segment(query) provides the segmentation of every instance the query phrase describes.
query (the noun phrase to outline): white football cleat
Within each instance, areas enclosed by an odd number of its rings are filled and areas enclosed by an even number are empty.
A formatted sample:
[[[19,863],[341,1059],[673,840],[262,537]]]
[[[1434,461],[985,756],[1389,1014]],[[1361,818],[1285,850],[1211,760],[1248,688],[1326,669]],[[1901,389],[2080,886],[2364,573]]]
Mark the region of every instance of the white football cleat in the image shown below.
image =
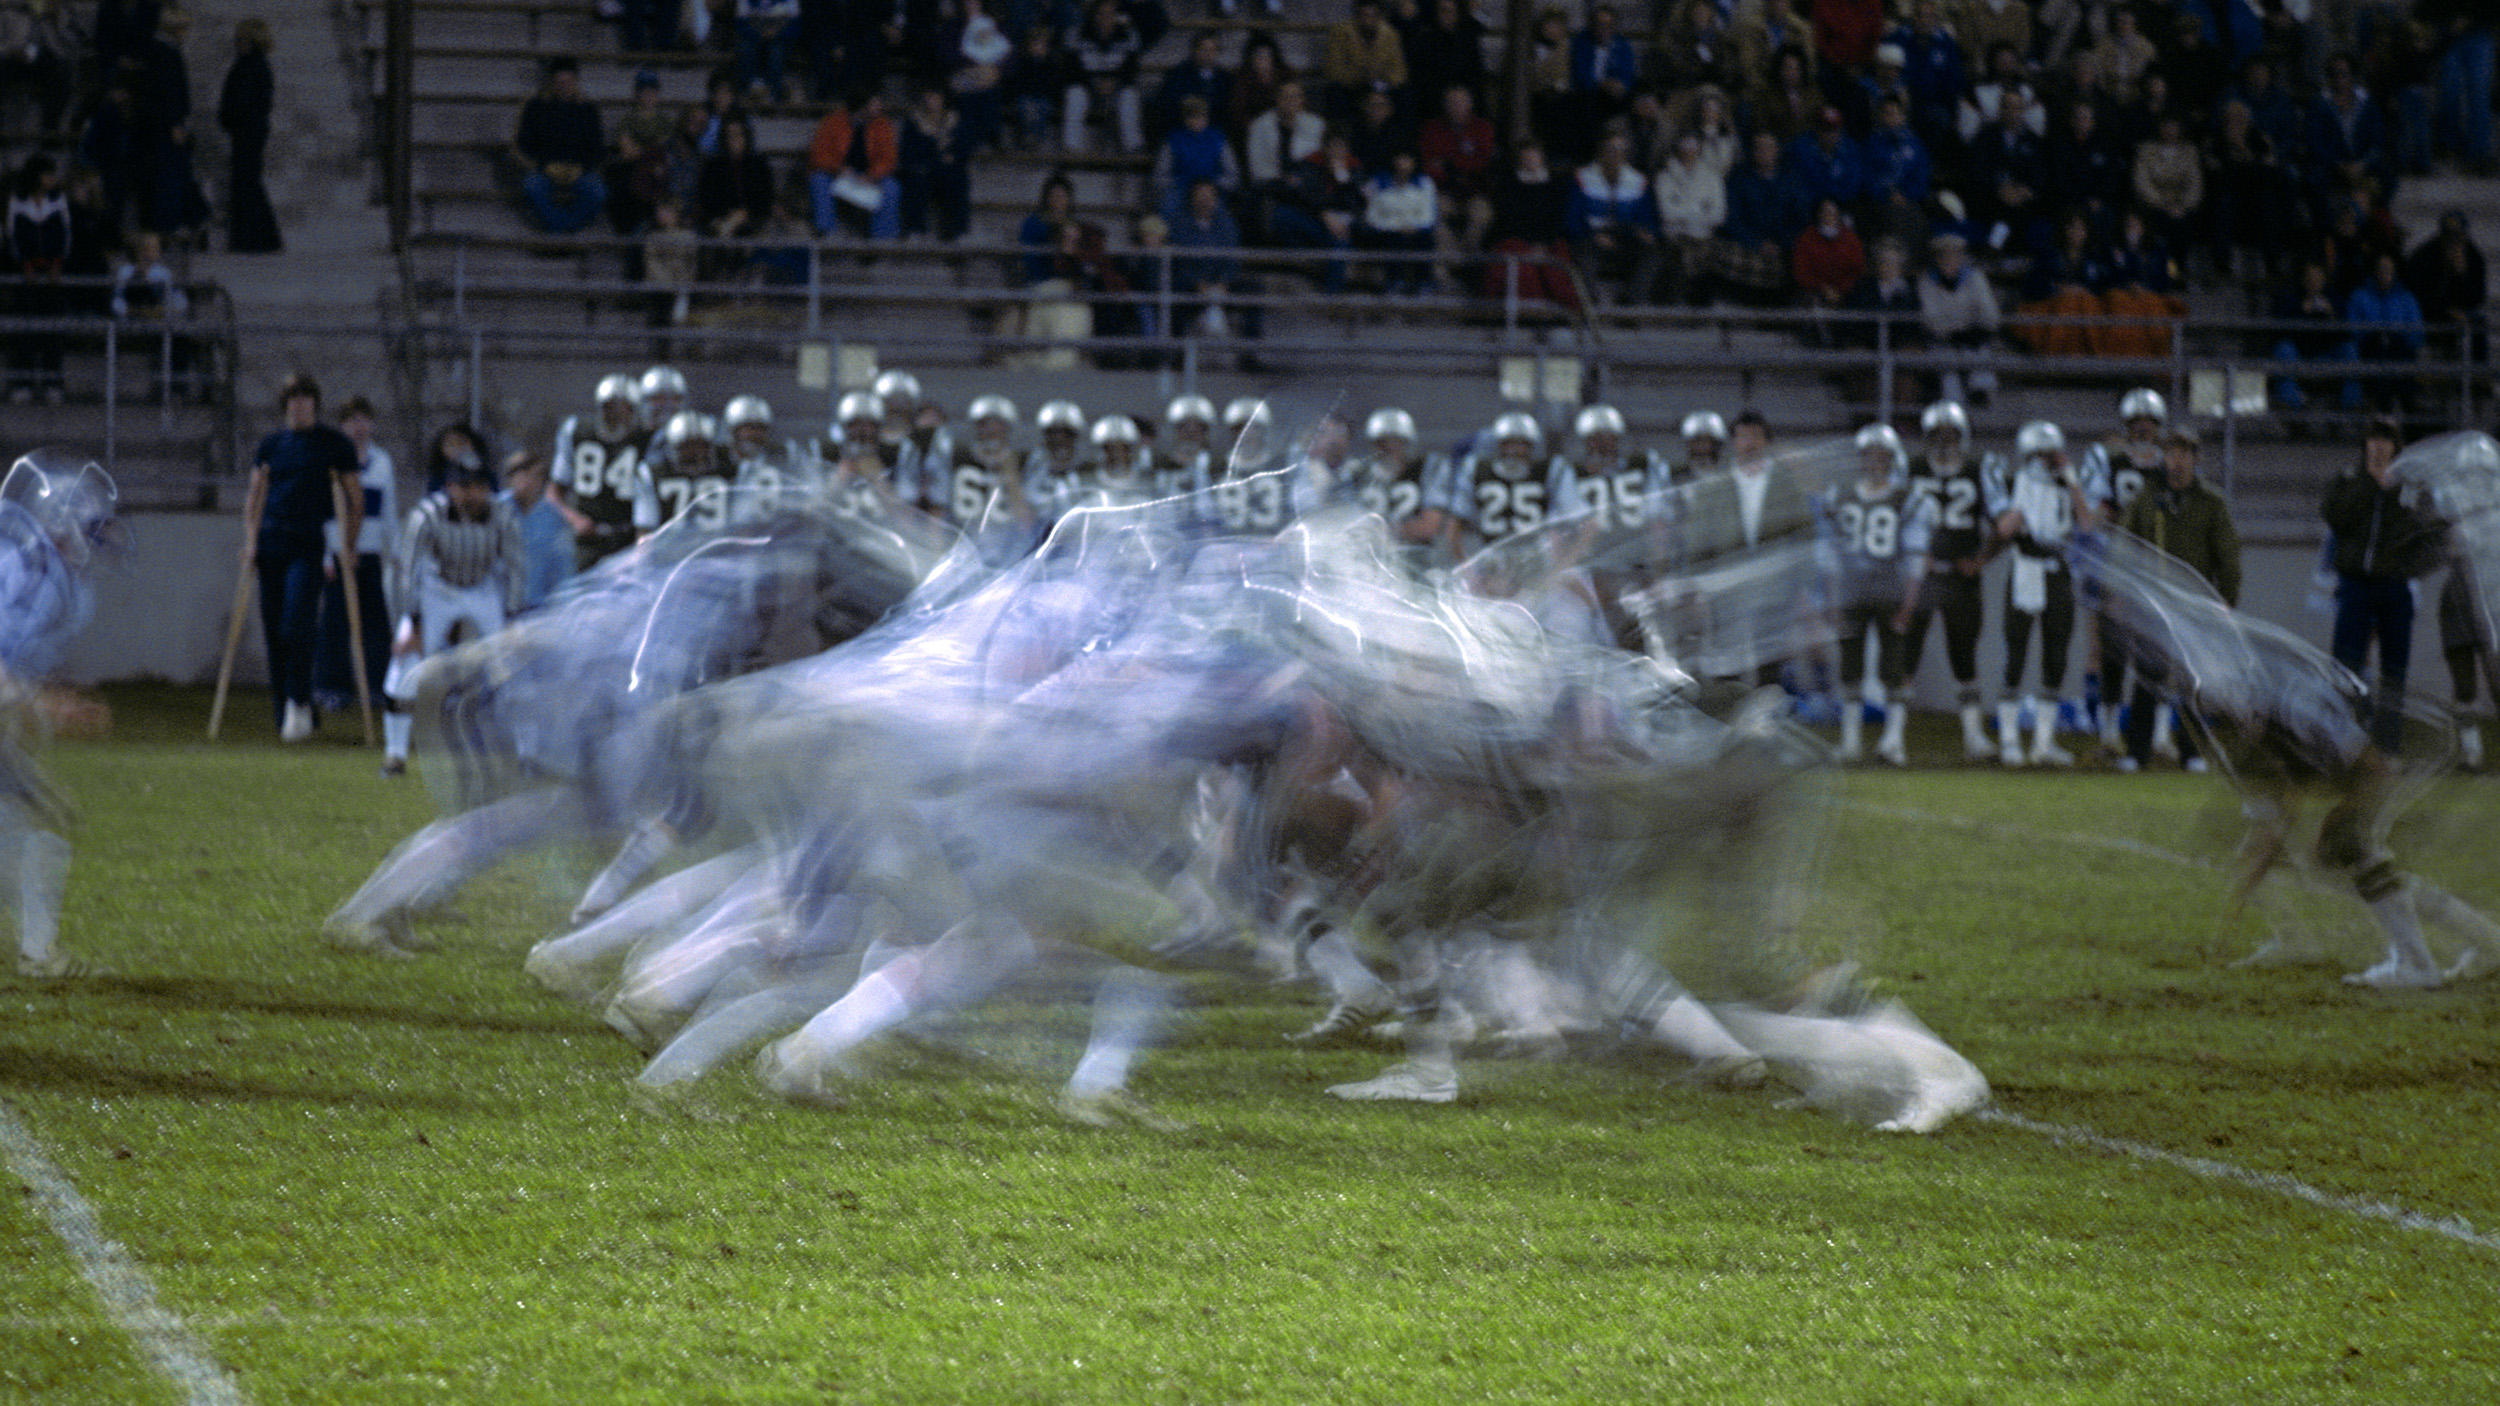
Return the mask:
[[[2389,958],[2362,972],[2347,974],[2343,979],[2347,985],[2385,989],[2436,989],[2443,984],[2443,973],[2437,969],[2415,967],[2395,958]]]
[[[285,743],[295,743],[307,740],[312,736],[314,729],[313,714],[308,704],[290,702],[285,705],[284,717],[279,732],[280,740]]]
[[[2188,759],[2184,764],[2184,770],[2191,774],[2205,775],[2210,769],[2210,763],[2201,755]]]
[[[1960,711],[1965,749],[1967,758],[1974,761],[1985,761],[1996,751],[1988,737],[1984,726],[1982,710],[1975,704],[1962,706]]]
[[[2484,751],[2483,740],[2478,724],[2468,722],[2460,725],[2459,738],[2461,764],[2467,769],[2479,771],[2484,764]]]
[[[1883,761],[1895,767],[1906,767],[1908,763],[1905,740],[1900,736],[1888,734],[1878,743],[1876,754]]]
[[[15,975],[22,979],[45,982],[85,980],[110,974],[105,969],[75,955],[57,949],[41,959],[22,954],[16,958]]]
[[[1454,1065],[1439,1062],[1409,1061],[1393,1066],[1371,1080],[1332,1086],[1326,1092],[1334,1097],[1354,1101],[1409,1101],[1431,1103],[1453,1102],[1459,1086]]]
[[[1156,1110],[1122,1087],[1084,1094],[1063,1089],[1053,1104],[1062,1116],[1085,1126],[1109,1128],[1132,1124],[1159,1133],[1176,1133],[1188,1130],[1188,1124]]]

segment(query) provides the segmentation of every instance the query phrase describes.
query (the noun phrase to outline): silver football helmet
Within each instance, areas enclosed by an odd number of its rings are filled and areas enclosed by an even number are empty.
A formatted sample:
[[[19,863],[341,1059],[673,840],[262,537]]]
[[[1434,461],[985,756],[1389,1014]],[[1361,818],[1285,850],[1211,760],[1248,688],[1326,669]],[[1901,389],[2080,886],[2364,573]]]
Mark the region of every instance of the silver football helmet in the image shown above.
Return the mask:
[[[2136,419],[2149,418],[2159,426],[2167,425],[2166,401],[2158,392],[2148,387],[2140,387],[2128,391],[2122,398],[2119,405],[2121,423],[2131,425]]]

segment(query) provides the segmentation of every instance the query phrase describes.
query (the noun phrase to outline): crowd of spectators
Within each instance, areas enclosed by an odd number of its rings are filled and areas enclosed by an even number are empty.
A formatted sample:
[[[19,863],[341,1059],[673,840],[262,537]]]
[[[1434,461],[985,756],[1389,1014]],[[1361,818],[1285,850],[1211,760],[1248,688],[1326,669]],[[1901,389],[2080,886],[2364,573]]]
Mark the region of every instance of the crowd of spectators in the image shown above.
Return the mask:
[[[1508,124],[1498,41],[1464,0],[1354,0],[1318,39],[1316,66],[1295,72],[1269,31],[1203,30],[1159,73],[1145,62],[1172,22],[1161,0],[946,0],[885,10],[763,0],[659,9],[647,0],[620,11],[629,49],[710,42],[736,56],[711,76],[705,101],[672,118],[647,70],[612,145],[564,60],[523,113],[517,142],[532,219],[550,232],[585,229],[602,214],[629,235],[956,239],[970,227],[971,165],[991,149],[1136,155],[1148,162],[1143,208],[1095,222],[1051,194],[1022,225],[1024,284],[1069,295],[1140,291],[1139,261],[1114,249],[1190,241],[1223,227],[1247,247],[1304,251],[1293,263],[1316,288],[1478,294],[1572,314],[1585,296],[1608,306],[1739,304],[1816,310],[1799,335],[1826,347],[1865,345],[1865,314],[1885,311],[1888,343],[1968,352],[1954,381],[1984,399],[1993,347],[2108,356],[2161,356],[2192,285],[2244,288],[2248,311],[2292,320],[2386,321],[2419,312],[2421,331],[2332,341],[2286,329],[2259,349],[2291,360],[2407,357],[2435,336],[2457,349],[2482,346],[2482,257],[2462,225],[2411,249],[2388,213],[2396,184],[2442,160],[2490,172],[2493,15],[2470,0],[2320,6],[2152,0],[1659,0],[1629,23],[1613,1],[1541,9],[1521,42],[1530,87],[1524,123]],[[803,157],[780,168],[756,150],[748,110],[786,97],[791,52],[825,110]],[[2403,409],[2405,379],[2325,373],[2339,401]],[[1219,276],[1187,280],[1193,297],[1259,288],[1258,276],[1222,260]],[[1158,317],[1111,301],[1091,305],[1096,327],[1134,332]],[[1216,299],[1192,325],[1251,322]],[[2298,401],[2317,377],[2287,368],[2283,388]],[[731,262],[774,270],[765,252]]]
[[[59,0],[0,0],[0,150],[13,150],[0,191],[0,313],[72,322],[109,316],[162,339],[156,391],[179,399],[195,394],[192,347],[179,330],[189,304],[178,272],[183,254],[208,247],[213,210],[196,168],[191,75],[183,47],[190,23],[184,11],[149,0],[104,0],[70,7]],[[284,243],[261,173],[275,104],[275,81],[266,57],[273,39],[267,22],[249,17],[235,26],[234,53],[214,114],[228,141],[227,248],[236,253],[276,252]],[[6,396],[12,403],[66,398],[65,358],[75,333],[47,327],[8,336]]]

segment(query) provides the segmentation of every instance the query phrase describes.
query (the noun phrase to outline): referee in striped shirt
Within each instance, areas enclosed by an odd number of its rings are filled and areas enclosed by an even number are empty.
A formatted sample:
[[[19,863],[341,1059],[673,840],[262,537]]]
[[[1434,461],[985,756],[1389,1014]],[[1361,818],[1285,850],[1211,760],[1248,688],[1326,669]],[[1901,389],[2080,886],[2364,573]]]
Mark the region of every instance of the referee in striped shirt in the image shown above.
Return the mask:
[[[480,639],[499,630],[522,607],[526,558],[520,523],[510,504],[496,498],[492,476],[478,461],[453,464],[442,488],[426,496],[410,514],[399,544],[397,597],[407,610],[394,635],[391,667],[386,683],[385,776],[404,775],[413,726],[406,706],[415,696],[414,679],[419,661],[450,646],[456,629],[466,628],[465,639]]]

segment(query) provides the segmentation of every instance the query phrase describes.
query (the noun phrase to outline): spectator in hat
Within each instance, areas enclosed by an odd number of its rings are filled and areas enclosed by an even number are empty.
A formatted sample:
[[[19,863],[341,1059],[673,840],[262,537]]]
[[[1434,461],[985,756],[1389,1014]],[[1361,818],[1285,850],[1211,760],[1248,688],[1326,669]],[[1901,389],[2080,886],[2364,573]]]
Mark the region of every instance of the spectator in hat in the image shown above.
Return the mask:
[[[1787,154],[1789,166],[1797,175],[1810,198],[1818,201],[1830,198],[1846,209],[1855,205],[1865,188],[1865,171],[1857,143],[1846,134],[1844,116],[1836,106],[1825,106],[1813,131],[1791,142]]]

